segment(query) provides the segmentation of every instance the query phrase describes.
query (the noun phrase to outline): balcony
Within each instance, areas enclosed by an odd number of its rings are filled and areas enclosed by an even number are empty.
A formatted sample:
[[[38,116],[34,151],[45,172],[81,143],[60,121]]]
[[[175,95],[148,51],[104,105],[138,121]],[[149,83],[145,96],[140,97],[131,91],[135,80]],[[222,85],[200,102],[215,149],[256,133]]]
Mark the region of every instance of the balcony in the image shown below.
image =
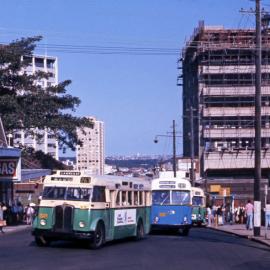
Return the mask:
[[[255,73],[255,65],[227,65],[213,66],[205,65],[203,66],[199,66],[199,73],[202,74],[240,74]],[[270,73],[270,65],[262,65],[261,68],[261,72],[264,73]]]
[[[225,150],[219,150],[221,151],[207,152],[204,153],[204,170],[213,169],[211,170],[218,169],[250,169],[254,168],[254,160],[255,150],[231,150],[233,151]],[[266,168],[265,169],[269,168],[270,160],[270,149],[266,148],[263,148],[261,154],[261,169]]]
[[[203,131],[203,137],[206,138],[210,138],[214,139],[221,138],[254,138],[255,136],[255,129],[251,128],[205,128]],[[265,138],[268,137],[269,139],[270,135],[270,128],[262,128],[261,131],[261,137]]]
[[[236,86],[232,87],[200,87],[201,90],[201,94],[205,96],[254,96],[255,94],[255,86]],[[264,95],[270,95],[270,87],[268,86],[263,86],[261,89],[261,94]]]
[[[203,108],[203,117],[215,117],[230,116],[254,116],[255,114],[255,108],[253,107],[209,107],[207,108]],[[270,115],[270,107],[268,107],[264,106],[263,108],[262,106],[261,114],[264,115]]]

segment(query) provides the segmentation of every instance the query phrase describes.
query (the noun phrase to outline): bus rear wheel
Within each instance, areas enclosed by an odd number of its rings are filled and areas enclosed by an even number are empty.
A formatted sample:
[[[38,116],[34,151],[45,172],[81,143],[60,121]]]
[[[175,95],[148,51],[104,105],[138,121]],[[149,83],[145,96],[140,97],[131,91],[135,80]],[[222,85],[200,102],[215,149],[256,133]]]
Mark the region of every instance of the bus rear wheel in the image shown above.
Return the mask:
[[[35,241],[37,246],[42,247],[49,246],[50,244],[50,240],[46,238],[43,236],[35,236]]]
[[[92,241],[90,243],[90,248],[95,249],[101,248],[103,245],[105,241],[105,232],[104,225],[100,222],[99,222],[96,227],[93,237]]]
[[[141,220],[139,220],[137,225],[136,234],[136,240],[140,240],[144,238],[145,236],[144,228],[143,223]]]

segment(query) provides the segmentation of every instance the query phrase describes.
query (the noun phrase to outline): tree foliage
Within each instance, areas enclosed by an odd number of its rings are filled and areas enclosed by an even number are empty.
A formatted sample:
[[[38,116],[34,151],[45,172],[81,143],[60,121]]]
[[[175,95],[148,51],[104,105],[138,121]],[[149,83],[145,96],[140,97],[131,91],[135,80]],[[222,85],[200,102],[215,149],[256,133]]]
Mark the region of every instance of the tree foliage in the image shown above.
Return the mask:
[[[67,146],[74,150],[76,145],[81,143],[78,139],[76,129],[86,127],[92,127],[91,121],[83,117],[76,117],[71,114],[76,111],[80,103],[80,99],[67,93],[67,87],[71,84],[71,80],[66,80],[54,86],[43,87],[36,83],[47,79],[49,74],[41,71],[31,74],[26,74],[26,67],[29,66],[36,45],[41,39],[40,35],[36,37],[24,38],[15,41],[7,45],[0,45],[0,112],[5,128],[8,133],[13,133],[14,130],[23,129],[28,133],[38,137],[43,137],[40,131],[46,128],[52,132],[58,140],[61,148]]]

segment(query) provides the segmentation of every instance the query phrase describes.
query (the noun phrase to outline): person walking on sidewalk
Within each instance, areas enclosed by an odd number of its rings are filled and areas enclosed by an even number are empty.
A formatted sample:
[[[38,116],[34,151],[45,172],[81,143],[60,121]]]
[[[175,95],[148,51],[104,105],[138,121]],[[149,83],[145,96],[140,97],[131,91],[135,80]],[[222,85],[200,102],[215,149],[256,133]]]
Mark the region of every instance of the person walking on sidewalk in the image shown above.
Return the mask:
[[[27,209],[26,210],[26,217],[27,225],[32,225],[33,221],[33,219],[35,211],[33,207],[30,205],[32,204],[28,205]]]
[[[4,219],[4,212],[6,209],[6,208],[3,203],[0,203],[0,232],[3,233],[4,233],[3,228],[5,225],[6,227],[6,221]]]
[[[270,229],[270,204],[266,204],[265,210],[266,214],[266,222],[265,220],[266,228],[269,229]]]
[[[248,200],[248,202],[245,207],[246,217],[247,217],[246,226],[247,230],[252,230],[253,228],[253,215],[254,207],[250,200]]]
[[[207,209],[208,224],[208,226],[211,226],[212,220],[212,211],[210,206],[208,206]]]

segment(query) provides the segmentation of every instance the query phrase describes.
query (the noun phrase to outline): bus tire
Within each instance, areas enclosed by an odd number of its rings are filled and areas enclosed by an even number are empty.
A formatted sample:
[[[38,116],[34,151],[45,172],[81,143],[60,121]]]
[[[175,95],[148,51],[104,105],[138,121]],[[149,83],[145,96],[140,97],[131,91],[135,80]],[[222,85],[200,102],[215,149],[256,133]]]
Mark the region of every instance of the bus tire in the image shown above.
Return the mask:
[[[90,243],[90,248],[93,249],[98,249],[102,247],[104,245],[105,241],[105,231],[104,224],[102,222],[98,222],[98,223],[94,232],[93,238],[91,242]]]
[[[145,236],[144,228],[143,223],[141,219],[140,218],[137,224],[136,231],[136,237],[135,237],[137,241],[143,239]]]
[[[35,236],[35,242],[37,246],[41,247],[45,247],[50,245],[50,240],[46,238],[43,236]]]

